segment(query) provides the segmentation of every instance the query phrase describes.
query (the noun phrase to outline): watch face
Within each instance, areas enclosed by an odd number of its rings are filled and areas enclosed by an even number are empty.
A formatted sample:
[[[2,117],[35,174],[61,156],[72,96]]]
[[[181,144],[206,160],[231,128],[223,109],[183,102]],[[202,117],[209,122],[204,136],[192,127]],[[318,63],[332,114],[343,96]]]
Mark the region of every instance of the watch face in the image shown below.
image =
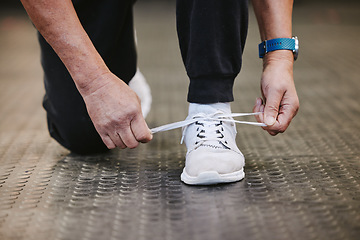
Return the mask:
[[[293,51],[294,55],[294,59],[295,61],[298,57],[299,51],[299,42],[297,36],[294,36],[293,38],[295,41],[295,50]]]

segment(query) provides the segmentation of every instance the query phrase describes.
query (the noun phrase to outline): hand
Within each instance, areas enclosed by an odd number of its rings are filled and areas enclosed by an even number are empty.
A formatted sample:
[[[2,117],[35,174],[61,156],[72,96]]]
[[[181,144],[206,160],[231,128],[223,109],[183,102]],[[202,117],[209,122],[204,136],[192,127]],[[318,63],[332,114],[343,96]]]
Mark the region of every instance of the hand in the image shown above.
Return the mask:
[[[140,101],[137,95],[121,80],[111,73],[111,72],[101,75],[101,78],[96,80],[97,83],[95,89],[88,87],[85,93],[81,91],[90,117],[96,129],[106,146],[110,149],[117,147],[122,148],[134,148],[138,146],[139,142],[145,143],[148,142],[152,139],[152,135],[142,115]]]
[[[285,131],[288,127],[291,121],[296,114],[299,108],[299,102],[293,79],[293,57],[292,52],[285,50],[280,50],[267,53],[264,59],[264,67],[261,82],[261,90],[263,99],[258,98],[253,109],[254,112],[264,112],[264,114],[258,115],[256,117],[257,121],[265,123],[268,127],[262,127],[270,134],[274,136]]]

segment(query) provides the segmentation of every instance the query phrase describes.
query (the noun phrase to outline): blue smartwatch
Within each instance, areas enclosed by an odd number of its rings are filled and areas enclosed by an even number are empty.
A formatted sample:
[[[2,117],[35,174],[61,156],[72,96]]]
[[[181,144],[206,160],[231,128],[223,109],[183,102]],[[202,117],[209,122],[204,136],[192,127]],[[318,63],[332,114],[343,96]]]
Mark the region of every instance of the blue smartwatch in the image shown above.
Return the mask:
[[[298,59],[299,47],[299,43],[298,38],[295,36],[291,38],[278,38],[264,41],[258,45],[259,47],[259,58],[263,58],[266,53],[277,50],[290,50],[292,51],[294,56],[294,60]]]

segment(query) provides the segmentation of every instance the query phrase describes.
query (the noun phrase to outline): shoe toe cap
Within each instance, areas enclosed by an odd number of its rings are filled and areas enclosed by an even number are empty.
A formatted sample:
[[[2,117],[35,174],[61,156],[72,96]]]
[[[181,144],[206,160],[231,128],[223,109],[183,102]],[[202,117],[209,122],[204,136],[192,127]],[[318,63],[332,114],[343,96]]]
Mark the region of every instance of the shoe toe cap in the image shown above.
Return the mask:
[[[194,176],[198,176],[199,174],[204,172],[215,171],[220,174],[226,174],[235,172],[241,170],[244,166],[244,157],[240,154],[236,152],[227,150],[223,150],[209,151],[209,149],[203,148],[198,149],[191,152],[187,155],[186,164],[186,171],[189,175]]]

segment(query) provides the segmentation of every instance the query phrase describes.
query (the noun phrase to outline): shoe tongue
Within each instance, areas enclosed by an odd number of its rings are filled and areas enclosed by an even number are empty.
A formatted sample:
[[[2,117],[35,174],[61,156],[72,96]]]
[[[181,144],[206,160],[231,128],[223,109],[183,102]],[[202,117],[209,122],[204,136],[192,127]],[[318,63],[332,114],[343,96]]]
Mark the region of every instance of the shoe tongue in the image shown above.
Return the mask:
[[[192,117],[200,114],[211,115],[217,112],[221,112],[227,114],[231,114],[230,103],[222,103],[206,104],[202,104],[190,103],[189,108],[189,114],[188,118],[192,118]],[[220,140],[209,140],[202,142],[201,141],[201,146],[206,147],[210,149],[229,149]],[[207,127],[206,126],[209,123],[203,123],[205,124],[205,132]]]

